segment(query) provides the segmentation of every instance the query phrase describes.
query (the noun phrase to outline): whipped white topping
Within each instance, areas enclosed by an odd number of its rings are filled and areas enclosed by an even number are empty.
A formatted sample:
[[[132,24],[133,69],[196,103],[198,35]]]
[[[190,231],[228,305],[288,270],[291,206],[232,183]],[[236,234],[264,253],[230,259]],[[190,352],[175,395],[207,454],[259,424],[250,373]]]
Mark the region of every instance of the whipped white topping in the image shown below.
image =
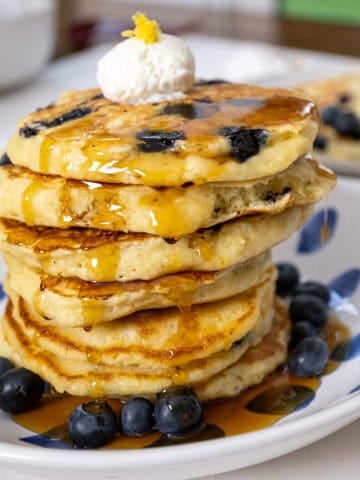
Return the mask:
[[[179,98],[192,86],[195,76],[195,63],[192,53],[183,40],[178,37],[161,33],[158,41],[150,44],[136,38],[130,38],[118,44],[105,55],[98,63],[97,79],[104,96],[113,102],[131,104],[151,103]]]

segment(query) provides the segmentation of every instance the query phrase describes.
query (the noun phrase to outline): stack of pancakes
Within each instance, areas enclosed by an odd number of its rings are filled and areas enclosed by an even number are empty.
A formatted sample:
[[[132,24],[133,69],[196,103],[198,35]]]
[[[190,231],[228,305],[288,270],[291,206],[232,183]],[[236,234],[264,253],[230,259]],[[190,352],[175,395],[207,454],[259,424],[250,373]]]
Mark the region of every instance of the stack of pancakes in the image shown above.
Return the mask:
[[[308,156],[320,123],[315,105],[300,93],[217,82],[198,82],[182,100],[133,106],[110,103],[96,90],[67,93],[56,102],[24,118],[9,143],[0,172],[0,247],[9,268],[5,286],[9,299],[1,325],[1,354],[41,375],[59,392],[96,397],[111,396],[150,395],[175,386],[192,385],[202,399],[230,396],[259,381],[286,359],[288,323],[281,304],[274,299],[276,275],[269,250],[297,230],[311,216],[313,205],[333,188],[335,181],[332,173],[320,167]]]
[[[316,139],[314,146],[319,154],[324,156],[324,161],[332,160],[352,160],[359,161],[360,157],[360,71],[354,71],[353,72],[329,78],[311,81],[305,84],[298,85],[298,88],[314,99],[318,105],[322,113],[323,121],[317,138]]]

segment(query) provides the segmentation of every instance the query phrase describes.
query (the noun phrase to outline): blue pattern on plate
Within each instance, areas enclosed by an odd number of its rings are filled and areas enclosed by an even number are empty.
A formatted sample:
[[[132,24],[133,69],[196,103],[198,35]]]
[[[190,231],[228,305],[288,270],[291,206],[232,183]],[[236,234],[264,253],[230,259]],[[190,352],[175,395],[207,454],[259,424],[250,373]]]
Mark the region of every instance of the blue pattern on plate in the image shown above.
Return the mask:
[[[334,207],[317,211],[314,215],[304,226],[300,232],[300,238],[297,247],[297,252],[300,254],[307,254],[315,252],[320,249],[330,241],[334,234],[336,229],[338,217],[338,212]],[[322,231],[325,225],[327,225],[327,238],[323,238]]]
[[[314,391],[314,395],[304,402],[296,407],[294,411],[295,412],[297,412],[306,408],[315,400],[316,395],[316,391]]]
[[[330,309],[334,309],[338,307],[343,304],[344,304],[345,301],[343,297],[340,296],[336,291],[332,290],[330,290],[330,298],[329,307]]]
[[[354,393],[358,391],[360,391],[360,384],[358,385],[352,389],[349,393],[350,394]]]
[[[360,334],[358,334],[346,341],[338,344],[335,348],[331,355],[331,359],[332,359],[338,362],[343,362],[348,361],[360,356]]]
[[[49,438],[45,436],[39,435],[31,435],[33,436],[23,437],[18,440],[20,440],[27,443],[45,448],[70,449],[74,449],[75,448],[67,443],[66,443],[59,440]]]
[[[3,286],[0,282],[0,301],[5,298],[6,295],[3,289]]]
[[[328,284],[329,288],[337,293],[340,297],[347,298],[351,297],[359,285],[360,281],[360,268],[355,268],[346,271],[336,277]]]

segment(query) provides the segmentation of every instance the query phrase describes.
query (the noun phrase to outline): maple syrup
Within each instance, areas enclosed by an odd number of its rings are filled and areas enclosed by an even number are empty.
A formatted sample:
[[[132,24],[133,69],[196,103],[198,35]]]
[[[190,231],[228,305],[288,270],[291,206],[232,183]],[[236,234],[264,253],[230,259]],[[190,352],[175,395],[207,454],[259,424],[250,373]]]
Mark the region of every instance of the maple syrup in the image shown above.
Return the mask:
[[[231,169],[232,160],[228,142],[219,132],[224,126],[265,130],[270,132],[266,141],[270,147],[285,140],[292,141],[290,129],[286,132],[279,132],[276,125],[306,125],[316,123],[318,116],[315,104],[302,95],[275,89],[269,90],[241,85],[224,83],[215,85],[198,85],[189,91],[185,100],[168,104],[125,105],[115,104],[99,96],[99,91],[95,89],[75,93],[70,91],[67,98],[47,109],[33,113],[24,119],[18,132],[9,140],[8,153],[16,164],[23,165],[42,173],[83,180],[130,184],[134,183],[158,186],[178,186],[188,182],[202,183],[213,180],[232,180]],[[179,139],[171,148],[160,152],[141,151],[138,133],[145,130],[173,135],[177,133]],[[191,171],[183,160],[188,160],[192,155],[202,157],[202,164]],[[74,117],[68,114],[80,106],[87,112],[85,116]],[[310,148],[311,139],[303,139],[310,144],[303,148],[297,144],[298,156]],[[27,128],[33,133],[29,136],[23,134]],[[67,121],[53,123],[53,118]]]
[[[327,243],[331,236],[331,231],[329,226],[328,217],[329,210],[328,207],[328,202],[326,197],[324,200],[325,204],[324,213],[324,217],[323,222],[320,229],[320,241],[323,246]]]
[[[204,423],[198,430],[187,436],[165,437],[156,432],[141,438],[130,438],[119,434],[113,442],[102,448],[107,449],[135,449],[178,444],[211,439],[240,434],[265,428],[272,425],[280,419],[289,414],[312,399],[321,382],[321,378],[301,378],[292,376],[286,367],[282,367],[265,379],[261,384],[251,387],[236,397],[208,402],[203,405]],[[77,397],[57,394],[44,396],[39,405],[32,411],[12,416],[13,420],[24,428],[46,437],[73,445],[67,430],[67,421],[72,410],[80,404],[92,400],[88,397]],[[339,322],[334,316],[331,316],[324,330],[323,335],[331,351],[336,351],[337,347],[346,345],[350,338],[350,333],[347,327]],[[339,354],[337,358],[330,359],[328,366],[323,375],[325,375],[337,367],[342,358]],[[106,399],[115,412],[119,412],[125,402],[117,399]],[[94,383],[94,392],[99,399],[99,393]]]
[[[24,191],[22,197],[22,208],[25,221],[27,225],[31,226],[35,225],[35,215],[33,207],[33,203],[34,199],[38,193],[42,191],[44,187],[42,179],[41,181],[32,182]]]

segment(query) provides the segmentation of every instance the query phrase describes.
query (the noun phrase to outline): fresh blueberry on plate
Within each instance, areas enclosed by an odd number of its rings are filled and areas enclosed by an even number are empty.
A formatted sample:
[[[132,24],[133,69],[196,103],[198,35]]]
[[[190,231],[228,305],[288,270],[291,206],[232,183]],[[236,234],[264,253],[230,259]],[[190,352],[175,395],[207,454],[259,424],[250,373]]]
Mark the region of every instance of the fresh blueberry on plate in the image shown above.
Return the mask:
[[[120,418],[122,431],[125,436],[134,437],[139,437],[151,433],[154,423],[154,404],[147,399],[142,397],[135,397],[135,398],[128,400],[122,408]]]
[[[160,433],[171,435],[184,434],[190,432],[200,426],[202,419],[202,406],[195,393],[190,387],[185,389],[179,389],[167,390],[158,395],[154,410],[155,424]]]
[[[114,438],[117,430],[117,422],[115,413],[107,402],[93,401],[88,403],[80,405],[73,410],[68,421],[68,427],[70,436],[76,446],[83,448],[98,448],[107,444]]]
[[[328,306],[330,299],[330,292],[327,286],[319,282],[313,281],[307,281],[297,285],[293,293],[294,296],[304,294],[308,294],[317,297],[323,301]]]
[[[292,264],[288,263],[277,263],[276,267],[278,271],[278,276],[276,284],[276,293],[280,296],[286,296],[291,294],[298,283],[300,276],[297,267]]]
[[[311,336],[303,339],[291,353],[289,357],[289,369],[292,374],[299,377],[315,377],[321,375],[323,372],[329,359],[329,350],[325,341],[321,337]]]
[[[310,323],[306,321],[301,321],[297,323],[296,323],[292,326],[291,333],[290,348],[291,348],[295,347],[299,342],[305,338],[318,335],[318,331],[316,327]]]
[[[36,374],[22,367],[14,368],[9,370],[0,377],[0,409],[8,413],[13,414],[21,413],[31,409],[37,405],[44,391],[44,381]]]
[[[324,301],[312,295],[307,294],[303,293],[295,296],[292,300],[290,304],[289,311],[290,318],[294,324],[301,321],[306,321],[312,324],[315,328],[321,329],[325,325],[327,318],[327,307]]]

